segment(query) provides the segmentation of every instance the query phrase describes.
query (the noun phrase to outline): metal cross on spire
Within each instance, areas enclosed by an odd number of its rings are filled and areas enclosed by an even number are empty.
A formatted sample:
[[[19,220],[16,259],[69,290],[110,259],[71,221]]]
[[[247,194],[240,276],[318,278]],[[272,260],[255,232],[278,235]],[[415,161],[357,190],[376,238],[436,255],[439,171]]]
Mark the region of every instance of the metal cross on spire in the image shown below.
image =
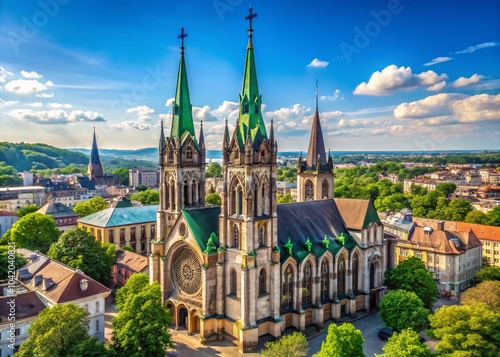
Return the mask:
[[[316,110],[318,110],[318,79],[316,79],[316,91],[315,96],[316,98],[315,97],[316,101]]]
[[[181,39],[181,47],[180,47],[182,55],[184,52],[184,48],[185,50],[184,43],[184,38],[188,36],[188,34],[184,32],[184,28],[182,26],[181,30],[181,34],[177,37]]]
[[[249,20],[249,27],[248,31],[249,33],[249,37],[252,37],[253,28],[252,27],[253,18],[257,17],[257,13],[254,13],[252,7],[249,7],[249,15],[245,17],[245,20]]]

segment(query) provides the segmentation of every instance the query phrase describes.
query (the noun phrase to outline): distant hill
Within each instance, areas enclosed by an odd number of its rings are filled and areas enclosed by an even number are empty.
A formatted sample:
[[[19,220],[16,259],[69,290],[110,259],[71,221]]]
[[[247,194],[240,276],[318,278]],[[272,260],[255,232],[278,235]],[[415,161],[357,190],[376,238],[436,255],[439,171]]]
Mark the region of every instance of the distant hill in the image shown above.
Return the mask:
[[[158,148],[151,147],[132,150],[106,149],[99,149],[99,153],[101,158],[109,158],[114,157],[122,159],[129,159],[142,160],[157,163],[159,157]],[[207,160],[212,159],[222,159],[222,152],[218,150],[206,150],[206,156]],[[74,151],[90,155],[90,149],[74,148],[69,148],[68,150]]]
[[[13,166],[17,171],[21,172],[25,170],[34,170],[53,169],[67,166],[71,164],[82,165],[87,165],[89,161],[89,156],[79,152],[58,148],[44,144],[16,143],[0,142],[0,162],[5,161],[6,165]]]

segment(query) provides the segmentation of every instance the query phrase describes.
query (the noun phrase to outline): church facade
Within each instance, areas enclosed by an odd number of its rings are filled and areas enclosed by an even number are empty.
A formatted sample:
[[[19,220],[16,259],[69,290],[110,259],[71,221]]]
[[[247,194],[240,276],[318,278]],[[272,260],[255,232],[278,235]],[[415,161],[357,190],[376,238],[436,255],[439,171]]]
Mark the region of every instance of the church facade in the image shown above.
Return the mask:
[[[151,240],[150,279],[160,283],[166,306],[172,310],[176,328],[186,328],[190,334],[198,334],[201,342],[227,338],[236,341],[241,352],[253,351],[262,335],[281,336],[286,328],[293,327],[300,330],[311,324],[321,327],[329,320],[375,308],[383,293],[382,284],[388,247],[383,237],[383,225],[379,222],[368,222],[362,241],[350,232],[333,197],[333,165],[331,155],[326,156],[317,104],[307,158],[299,162],[298,186],[300,203],[276,205],[276,159],[278,151],[272,119],[267,129],[262,114],[262,99],[258,86],[254,53],[252,19],[256,16],[250,8],[248,36],[242,90],[239,96],[239,117],[231,134],[226,120],[223,138],[223,186],[221,207],[205,207],[205,148],[202,124],[197,137],[194,128],[185,61],[184,29],[179,37],[182,41],[176,93],[172,108],[172,123],[170,135],[165,136],[162,125],[159,147],[160,183],[160,204],[157,213],[158,228],[156,238]]]

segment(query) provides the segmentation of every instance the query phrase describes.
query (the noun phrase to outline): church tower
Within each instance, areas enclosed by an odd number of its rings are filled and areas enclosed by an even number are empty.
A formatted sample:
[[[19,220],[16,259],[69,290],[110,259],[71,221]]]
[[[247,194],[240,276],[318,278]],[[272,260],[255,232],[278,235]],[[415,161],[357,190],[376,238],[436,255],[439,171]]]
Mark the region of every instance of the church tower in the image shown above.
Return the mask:
[[[94,126],[93,139],[92,147],[91,151],[90,160],[87,172],[89,180],[95,181],[96,176],[97,177],[102,177],[103,175],[103,169],[100,160],[99,153],[97,145],[95,132],[95,128]]]
[[[297,188],[298,202],[314,200],[329,199],[333,198],[334,179],[333,170],[333,162],[332,157],[329,152],[327,158],[319,115],[318,104],[318,86],[316,81],[316,105],[307,156],[304,161],[301,154],[298,161]]]
[[[165,137],[162,121],[161,128],[159,145],[160,187],[160,202],[157,214],[158,228],[156,234],[156,240],[152,244],[158,244],[158,249],[162,246],[161,242],[167,235],[178,218],[182,209],[201,207],[205,206],[205,174],[206,158],[202,122],[200,129],[199,140],[197,140],[195,134],[184,53],[184,40],[187,35],[182,27],[179,37],[181,40],[180,57],[175,98],[172,104],[172,118],[170,135]],[[153,266],[151,279],[157,282],[160,269],[160,262],[152,262]],[[150,251],[156,251],[153,245]],[[159,260],[158,256],[154,257]]]
[[[250,7],[249,14],[246,18],[250,24],[248,31],[248,40],[242,89],[239,99],[239,114],[232,137],[230,138],[227,120],[223,138],[223,190],[219,229],[221,245],[227,247],[225,260],[220,263],[218,274],[225,276],[225,286],[219,290],[218,313],[225,314],[231,319],[239,322],[239,343],[240,351],[250,351],[257,345],[259,332],[257,321],[268,318],[271,322],[268,333],[274,336],[281,336],[280,300],[280,272],[279,259],[273,261],[273,247],[277,247],[276,176],[276,163],[277,145],[275,141],[272,120],[268,135],[261,111],[262,98],[259,92],[254,55],[252,20],[257,16]]]

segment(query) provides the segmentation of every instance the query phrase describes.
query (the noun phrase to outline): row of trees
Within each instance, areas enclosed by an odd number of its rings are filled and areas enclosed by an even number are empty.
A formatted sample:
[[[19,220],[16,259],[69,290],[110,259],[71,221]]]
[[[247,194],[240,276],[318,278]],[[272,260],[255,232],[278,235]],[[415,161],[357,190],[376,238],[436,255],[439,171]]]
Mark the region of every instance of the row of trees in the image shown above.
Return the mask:
[[[117,315],[112,322],[113,328],[112,343],[106,346],[87,334],[88,324],[88,312],[84,309],[73,304],[58,305],[42,310],[29,329],[29,337],[21,346],[15,357],[30,357],[34,356],[43,357],[59,356],[64,357],[120,357],[124,356],[141,357],[154,357],[165,356],[165,349],[172,346],[172,340],[168,328],[172,321],[171,312],[163,308],[161,289],[158,283],[149,284],[149,276],[139,273],[131,276],[124,287],[118,290],[116,297]]]

